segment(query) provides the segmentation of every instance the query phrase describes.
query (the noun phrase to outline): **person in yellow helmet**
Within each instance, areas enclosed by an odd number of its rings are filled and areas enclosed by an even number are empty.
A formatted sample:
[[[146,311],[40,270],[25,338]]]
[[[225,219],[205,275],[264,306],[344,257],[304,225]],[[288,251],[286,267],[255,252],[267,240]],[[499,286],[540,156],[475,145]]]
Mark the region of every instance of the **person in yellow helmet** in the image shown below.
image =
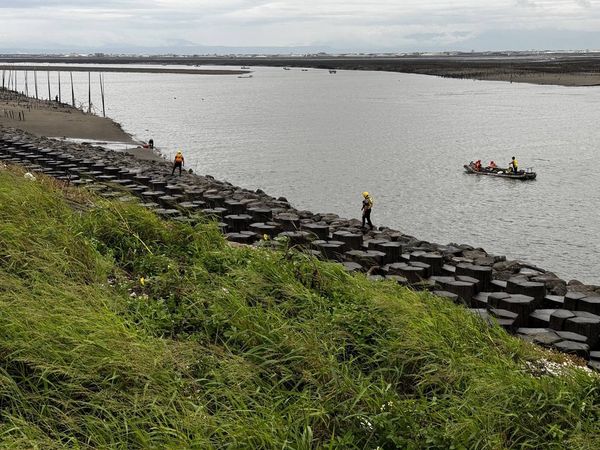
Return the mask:
[[[174,159],[174,163],[172,171],[172,175],[174,175],[175,169],[179,167],[179,174],[181,177],[182,172],[182,168],[184,164],[184,159],[183,155],[181,151],[178,151]]]
[[[363,199],[362,204],[362,228],[365,229],[365,223],[369,223],[368,224],[372,231],[374,227],[371,221],[371,212],[373,204],[373,201],[368,192],[362,192]]]

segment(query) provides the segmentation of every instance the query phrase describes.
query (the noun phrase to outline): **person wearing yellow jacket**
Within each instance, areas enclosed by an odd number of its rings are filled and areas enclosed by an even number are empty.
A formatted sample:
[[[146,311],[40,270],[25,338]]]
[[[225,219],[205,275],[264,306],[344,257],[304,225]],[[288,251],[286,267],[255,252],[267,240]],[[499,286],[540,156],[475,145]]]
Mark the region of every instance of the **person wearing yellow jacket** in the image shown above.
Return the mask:
[[[363,199],[362,204],[362,228],[365,229],[365,223],[369,223],[368,224],[372,231],[374,227],[371,221],[371,212],[373,204],[373,201],[368,192],[362,192]]]
[[[516,156],[513,156],[511,161],[509,164],[509,166],[512,170],[514,174],[517,174],[518,172],[518,162],[515,157]]]
[[[172,173],[173,176],[176,168],[179,168],[179,173],[180,177],[182,173],[182,168],[184,164],[184,159],[183,155],[181,151],[178,151],[174,159],[174,163]]]

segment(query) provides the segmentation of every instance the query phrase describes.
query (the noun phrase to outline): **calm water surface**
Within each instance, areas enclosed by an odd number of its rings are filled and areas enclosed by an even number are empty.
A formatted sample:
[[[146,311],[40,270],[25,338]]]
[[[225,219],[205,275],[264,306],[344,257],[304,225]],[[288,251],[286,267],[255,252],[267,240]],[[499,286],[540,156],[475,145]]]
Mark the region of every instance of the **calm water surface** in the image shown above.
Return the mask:
[[[335,76],[321,70],[254,68],[253,79],[240,79],[235,76],[206,76],[106,73],[107,114],[122,124],[125,130],[143,140],[151,137],[169,159],[182,148],[188,165],[200,174],[209,174],[247,188],[260,188],[275,196],[286,196],[296,208],[322,212],[335,212],[345,217],[360,217],[361,191],[371,191],[375,200],[373,219],[376,225],[387,225],[426,240],[442,243],[466,243],[484,248],[489,252],[525,260],[556,272],[560,277],[600,284],[600,186],[597,166],[600,137],[600,87],[573,88],[448,79],[393,73],[339,71]],[[465,175],[461,165],[476,158],[506,164],[514,154],[522,167],[533,167],[539,173],[536,182],[523,182]],[[87,101],[87,76],[75,74],[78,99]],[[97,91],[93,102],[100,104]]]

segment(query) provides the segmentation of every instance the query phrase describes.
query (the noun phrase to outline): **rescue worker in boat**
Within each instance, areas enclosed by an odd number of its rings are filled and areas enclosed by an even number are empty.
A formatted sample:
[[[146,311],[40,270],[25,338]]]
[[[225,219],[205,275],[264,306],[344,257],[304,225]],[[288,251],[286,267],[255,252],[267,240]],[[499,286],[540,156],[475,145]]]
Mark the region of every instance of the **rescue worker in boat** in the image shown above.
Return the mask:
[[[179,168],[179,173],[180,177],[182,173],[182,168],[184,164],[184,159],[183,155],[181,151],[178,151],[174,159],[174,163],[172,173],[173,176],[176,168]]]
[[[513,156],[511,161],[509,164],[509,168],[514,174],[518,174],[518,162],[515,157],[516,156]]]
[[[475,163],[474,167],[476,171],[481,171],[482,166],[481,161],[482,160],[477,160]]]
[[[497,168],[497,167],[496,163],[492,160],[489,164],[487,168],[491,170],[493,170]]]
[[[362,204],[362,228],[365,229],[365,223],[367,223],[372,231],[374,227],[371,221],[371,212],[373,204],[373,201],[368,192],[362,192],[363,199]]]

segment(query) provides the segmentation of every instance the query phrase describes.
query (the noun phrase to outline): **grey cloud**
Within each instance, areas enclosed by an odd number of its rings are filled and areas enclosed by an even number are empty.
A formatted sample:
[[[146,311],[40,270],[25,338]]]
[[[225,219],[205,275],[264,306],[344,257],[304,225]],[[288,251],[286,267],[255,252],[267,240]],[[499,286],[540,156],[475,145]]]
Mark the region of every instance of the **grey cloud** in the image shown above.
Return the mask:
[[[535,7],[537,6],[535,2],[532,0],[516,0],[516,2],[517,6],[526,7]]]
[[[586,8],[590,8],[591,6],[591,1],[589,0],[575,0],[576,3],[580,6]]]
[[[578,48],[599,47],[595,34],[583,34],[600,29],[600,13],[590,0],[509,0],[497,2],[484,2],[478,0],[352,0],[40,0],[0,0],[0,50],[26,44],[38,48],[40,42],[52,43],[51,48],[74,46],[99,48],[117,44],[134,48],[169,46],[175,43],[199,43],[212,46],[238,47],[242,44],[253,47],[320,45],[347,49],[392,48],[400,51],[411,46],[427,45],[429,49],[451,49],[463,42],[478,49],[477,42],[497,48],[514,41],[513,35],[523,34],[522,49],[534,48],[533,43],[572,46],[580,39]],[[536,40],[540,29],[551,30],[544,33],[545,40]],[[504,37],[498,32],[492,35],[489,30],[506,30]],[[567,40],[564,30],[574,30]],[[481,41],[475,42],[477,36],[482,36]]]
[[[156,1],[152,0],[145,1],[139,0],[104,0],[101,2],[94,0],[0,0],[0,8],[15,9],[50,8],[69,8],[73,7],[82,8],[86,8],[103,9],[117,7],[117,8],[130,7],[148,7],[156,5]]]

